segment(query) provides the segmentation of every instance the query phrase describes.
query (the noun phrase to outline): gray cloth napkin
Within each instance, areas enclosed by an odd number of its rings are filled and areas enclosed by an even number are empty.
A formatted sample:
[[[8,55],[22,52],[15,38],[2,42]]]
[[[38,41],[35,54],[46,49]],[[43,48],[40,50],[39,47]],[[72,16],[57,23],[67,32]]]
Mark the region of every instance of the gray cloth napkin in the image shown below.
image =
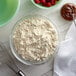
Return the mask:
[[[58,53],[55,58],[54,65],[54,75],[52,76],[76,76],[76,28],[74,24],[73,22],[67,34],[66,35],[65,40],[61,43],[59,47],[60,47]]]

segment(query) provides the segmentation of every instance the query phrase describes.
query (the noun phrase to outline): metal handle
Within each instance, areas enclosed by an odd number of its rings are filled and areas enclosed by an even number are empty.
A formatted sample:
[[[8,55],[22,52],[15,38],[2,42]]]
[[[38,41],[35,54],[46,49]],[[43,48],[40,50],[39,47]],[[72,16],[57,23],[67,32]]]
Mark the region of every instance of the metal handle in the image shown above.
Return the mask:
[[[26,76],[20,69],[17,73],[18,76]]]
[[[74,23],[76,27],[75,15],[76,14],[72,14]]]
[[[18,68],[13,59],[9,53],[7,49],[3,43],[1,41],[0,43],[0,54],[3,59],[3,56],[5,60],[3,61],[5,61],[4,64],[5,64],[13,71],[19,76],[27,76]],[[2,61],[2,63],[3,63],[3,62]]]

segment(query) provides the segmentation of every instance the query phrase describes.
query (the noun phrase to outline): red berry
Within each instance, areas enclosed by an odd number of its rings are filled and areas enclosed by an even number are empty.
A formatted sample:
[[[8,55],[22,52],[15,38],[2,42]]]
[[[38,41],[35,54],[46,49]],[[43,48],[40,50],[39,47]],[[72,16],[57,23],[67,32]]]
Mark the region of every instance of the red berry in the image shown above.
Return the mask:
[[[40,0],[34,0],[35,2],[35,3],[39,4],[40,2]]]
[[[50,7],[51,5],[51,3],[49,2],[45,4],[46,7]]]
[[[41,3],[46,3],[46,0],[40,0]]]
[[[51,2],[51,0],[46,0],[46,2]]]
[[[53,5],[55,5],[56,4],[56,0],[52,0],[51,3]]]
[[[46,3],[42,3],[43,6],[46,6]]]

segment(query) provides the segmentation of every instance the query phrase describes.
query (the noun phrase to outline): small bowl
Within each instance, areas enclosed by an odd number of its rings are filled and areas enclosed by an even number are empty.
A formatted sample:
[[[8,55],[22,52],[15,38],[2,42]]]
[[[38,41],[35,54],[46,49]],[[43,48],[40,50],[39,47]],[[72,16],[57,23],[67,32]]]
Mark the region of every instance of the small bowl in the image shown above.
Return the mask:
[[[57,53],[58,47],[57,45],[55,52],[52,56],[51,56],[47,58],[45,59],[47,60],[42,61],[38,61],[40,62],[36,61],[30,61],[22,58],[18,53],[15,48],[13,41],[13,34],[17,26],[19,26],[19,23],[24,20],[27,19],[31,18],[32,17],[36,17],[46,19],[50,21],[53,27],[55,27],[56,30],[58,35],[58,46],[59,44],[59,33],[57,27],[55,26],[54,25],[48,18],[40,15],[31,15],[27,16],[19,20],[15,25],[12,30],[10,37],[10,44],[11,50],[14,56],[22,63],[27,65],[31,65],[42,64],[46,62],[51,59],[51,62],[53,62],[53,59],[56,53]]]
[[[18,9],[19,8],[20,0],[0,0],[0,27],[5,26],[7,22],[9,22],[13,16],[14,16]]]
[[[32,3],[39,8],[44,9],[56,8],[57,8],[57,6],[63,1],[61,0],[60,0],[54,5],[50,7],[46,7],[41,5],[42,4],[37,4],[33,1],[35,0],[31,0]]]

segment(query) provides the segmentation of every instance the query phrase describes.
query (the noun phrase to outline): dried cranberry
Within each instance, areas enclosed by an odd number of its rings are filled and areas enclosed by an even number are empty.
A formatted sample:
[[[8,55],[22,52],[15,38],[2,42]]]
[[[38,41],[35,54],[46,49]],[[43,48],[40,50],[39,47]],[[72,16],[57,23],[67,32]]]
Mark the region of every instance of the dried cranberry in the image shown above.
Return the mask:
[[[35,3],[39,4],[40,2],[40,0],[34,0],[35,2]]]
[[[46,0],[46,2],[51,2],[53,0]]]
[[[55,5],[56,4],[56,0],[52,0],[51,3],[53,5]]]
[[[48,1],[45,5],[46,7],[50,7],[51,5],[50,1],[49,3]]]
[[[41,3],[46,3],[46,0],[40,0]]]
[[[46,3],[42,3],[43,6],[46,6]]]

